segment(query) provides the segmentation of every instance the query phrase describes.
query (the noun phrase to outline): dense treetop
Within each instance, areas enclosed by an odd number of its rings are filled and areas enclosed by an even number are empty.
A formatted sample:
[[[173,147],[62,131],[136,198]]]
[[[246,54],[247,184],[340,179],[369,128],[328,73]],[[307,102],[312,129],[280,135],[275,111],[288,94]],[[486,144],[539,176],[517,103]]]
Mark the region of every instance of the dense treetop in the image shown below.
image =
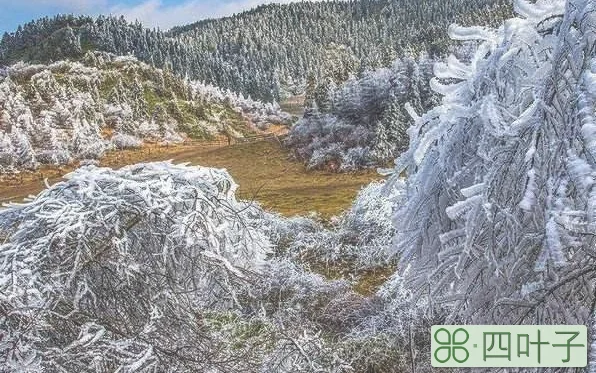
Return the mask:
[[[87,50],[99,50],[121,55],[133,54],[138,58],[157,67],[170,69],[179,75],[243,93],[259,99],[271,101],[287,93],[302,91],[309,75],[319,76],[326,60],[336,56],[332,51],[341,45],[353,59],[359,71],[388,65],[405,51],[428,51],[431,55],[442,54],[448,49],[449,41],[445,31],[448,25],[454,22],[465,25],[493,23],[497,24],[511,13],[510,0],[359,0],[347,1],[305,2],[281,5],[275,4],[267,5],[227,18],[202,21],[165,32],[147,29],[139,23],[128,23],[125,19],[101,16],[97,18],[62,15],[52,18],[43,18],[21,26],[13,33],[4,35],[0,44],[0,64],[9,64],[22,60],[33,62],[48,62],[66,58],[80,58]]]

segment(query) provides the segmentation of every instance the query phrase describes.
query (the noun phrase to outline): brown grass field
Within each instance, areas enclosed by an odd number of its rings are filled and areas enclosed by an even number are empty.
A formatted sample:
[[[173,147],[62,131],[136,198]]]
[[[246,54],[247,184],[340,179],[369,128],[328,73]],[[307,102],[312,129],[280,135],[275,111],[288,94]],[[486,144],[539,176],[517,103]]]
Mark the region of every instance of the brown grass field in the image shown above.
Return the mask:
[[[116,168],[129,164],[152,161],[172,160],[176,163],[189,162],[194,165],[222,168],[226,168],[240,186],[238,192],[239,198],[258,201],[264,207],[288,216],[317,212],[324,218],[339,214],[348,207],[361,187],[372,181],[382,178],[375,172],[369,171],[351,174],[342,174],[320,171],[307,171],[301,163],[290,160],[290,154],[277,143],[273,141],[261,141],[255,143],[218,147],[196,144],[165,147],[150,145],[138,150],[128,150],[108,153],[101,161],[101,165]],[[60,181],[61,176],[72,170],[74,166],[46,167],[38,171],[0,179],[0,202],[17,202],[30,195],[34,195],[45,188],[44,179],[48,179],[49,185]]]

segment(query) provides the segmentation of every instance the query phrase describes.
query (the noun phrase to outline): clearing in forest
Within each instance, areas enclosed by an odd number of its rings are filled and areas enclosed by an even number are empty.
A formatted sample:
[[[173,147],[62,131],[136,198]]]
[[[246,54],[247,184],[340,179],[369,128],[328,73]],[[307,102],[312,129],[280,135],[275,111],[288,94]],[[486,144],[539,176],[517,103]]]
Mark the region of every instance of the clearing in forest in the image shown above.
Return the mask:
[[[221,147],[207,147],[201,144],[181,145],[166,147],[148,146],[135,150],[127,150],[108,153],[101,161],[101,166],[107,166],[116,168],[135,163],[166,160],[172,160],[176,163],[184,162],[209,167],[226,168],[239,185],[239,198],[257,201],[267,209],[279,212],[287,216],[303,214],[315,211],[325,218],[338,214],[349,207],[360,188],[370,182],[382,178],[373,170],[349,174],[343,174],[320,171],[308,171],[303,164],[290,160],[290,154],[277,143],[273,141],[258,141],[260,142]],[[72,170],[71,166],[44,168],[34,173],[27,173],[0,180],[0,202],[17,202],[29,195],[36,194],[45,188],[44,179],[48,179],[49,185],[58,182],[64,174]]]

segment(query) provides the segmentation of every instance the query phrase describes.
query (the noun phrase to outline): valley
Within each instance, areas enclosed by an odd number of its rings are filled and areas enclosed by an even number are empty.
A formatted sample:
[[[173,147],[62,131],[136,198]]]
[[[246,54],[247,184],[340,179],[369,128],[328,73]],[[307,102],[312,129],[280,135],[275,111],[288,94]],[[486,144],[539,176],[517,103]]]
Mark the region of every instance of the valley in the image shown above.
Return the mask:
[[[256,201],[266,208],[288,216],[308,214],[315,211],[325,219],[339,214],[349,207],[360,188],[372,181],[382,179],[375,170],[366,170],[348,174],[323,171],[308,171],[302,163],[290,160],[291,154],[274,139],[270,139],[251,143],[228,146],[223,143],[213,145],[196,143],[167,146],[146,145],[139,149],[135,149],[107,152],[99,162],[99,166],[117,168],[136,163],[171,160],[175,163],[189,162],[194,165],[227,169],[239,185],[238,196],[243,199]],[[61,176],[73,170],[73,166],[46,166],[35,172],[23,172],[19,174],[0,176],[0,202],[18,202],[29,195],[34,195],[46,188],[44,180],[47,178],[50,185],[60,181]]]

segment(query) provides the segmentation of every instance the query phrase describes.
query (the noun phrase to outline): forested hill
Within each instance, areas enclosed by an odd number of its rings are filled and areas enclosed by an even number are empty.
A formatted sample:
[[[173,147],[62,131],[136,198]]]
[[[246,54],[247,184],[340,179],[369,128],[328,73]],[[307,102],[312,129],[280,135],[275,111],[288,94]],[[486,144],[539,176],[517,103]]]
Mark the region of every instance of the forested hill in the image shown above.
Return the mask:
[[[40,19],[19,27],[14,33],[4,35],[0,44],[0,64],[6,65],[22,60],[30,62],[48,62],[66,58],[79,58],[88,50],[99,50],[121,55],[132,54],[141,60],[161,68],[170,69],[179,75],[229,89],[266,101],[278,100],[284,93],[302,91],[309,75],[319,77],[328,60],[339,69],[352,73],[389,65],[393,59],[406,53],[425,51],[432,55],[446,52],[449,43],[446,31],[448,25],[455,22],[465,25],[480,24],[498,24],[512,12],[511,0],[359,0],[346,1],[304,2],[280,5],[275,4],[267,5],[227,18],[202,21],[166,32],[146,29],[140,23],[130,24],[122,18],[101,17],[97,18],[65,16]]]
[[[223,133],[237,137],[256,132],[258,127],[262,129],[273,123],[287,123],[288,117],[275,105],[256,102],[211,86],[186,82],[169,73],[140,62],[133,57],[115,56],[102,52],[88,52],[79,62],[60,61],[47,65],[16,64],[5,70],[0,70],[0,173],[36,168],[40,164],[67,164],[75,160],[100,158],[106,150],[141,147],[143,141],[166,143],[178,143],[188,138],[199,140],[212,139]]]

